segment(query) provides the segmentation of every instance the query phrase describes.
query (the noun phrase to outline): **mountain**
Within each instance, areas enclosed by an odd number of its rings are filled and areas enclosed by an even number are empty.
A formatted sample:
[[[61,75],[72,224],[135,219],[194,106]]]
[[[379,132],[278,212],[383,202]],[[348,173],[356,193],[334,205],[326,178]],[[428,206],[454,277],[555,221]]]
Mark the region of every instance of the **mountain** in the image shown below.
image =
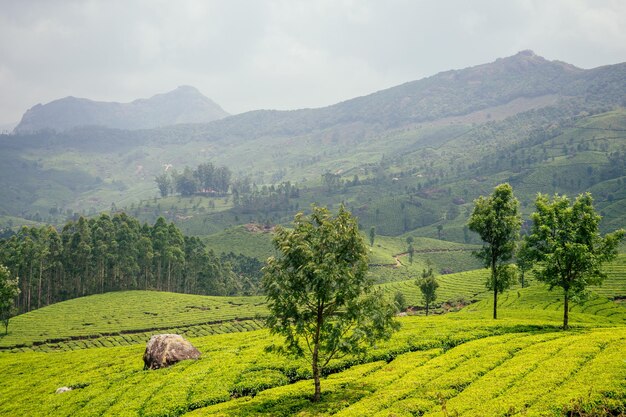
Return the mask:
[[[132,130],[153,128],[177,124],[192,123],[206,123],[229,115],[218,105],[191,86],[181,86],[170,92],[156,95],[147,99],[139,99],[130,103],[100,102],[82,98],[68,97],[50,102],[44,105],[38,104],[27,111],[23,116],[21,122],[14,128],[14,133],[29,133],[45,130],[64,131],[80,126],[102,126],[111,128]]]
[[[298,135],[343,126],[365,125],[377,132],[455,117],[469,116],[475,122],[474,113],[483,111],[480,122],[490,121],[492,116],[506,117],[522,112],[566,102],[578,106],[583,102],[583,107],[626,106],[622,87],[626,82],[626,63],[585,70],[563,62],[547,60],[526,49],[510,57],[500,58],[493,62],[459,70],[452,70],[322,108],[294,110],[290,111],[258,110],[226,118],[206,126],[205,133],[210,136],[215,132],[221,137],[225,134],[246,139],[268,135]],[[339,129],[338,137],[354,134],[353,130]],[[495,109],[489,116],[487,109]]]
[[[531,211],[536,192],[574,195],[592,191],[606,231],[626,226],[626,178],[624,132],[626,128],[626,62],[587,70],[544,58],[528,51],[469,68],[448,71],[323,108],[286,111],[258,110],[203,123],[172,125],[151,129],[127,130],[93,126],[76,127],[63,132],[43,131],[34,134],[0,135],[0,186],[6,198],[0,199],[0,226],[21,224],[22,219],[58,222],[75,213],[92,214],[114,207],[123,208],[149,222],[161,214],[176,222],[187,234],[207,235],[250,222],[269,224],[290,222],[295,212],[312,204],[334,205],[343,202],[356,213],[365,230],[374,225],[380,235],[439,237],[466,243],[473,238],[463,229],[474,198],[491,192],[496,183],[511,182],[527,216]],[[159,199],[154,177],[191,168],[207,161],[230,168],[233,180],[246,180],[258,193],[252,196],[232,195],[213,201],[208,197]],[[285,180],[300,187],[299,198],[270,194]]]

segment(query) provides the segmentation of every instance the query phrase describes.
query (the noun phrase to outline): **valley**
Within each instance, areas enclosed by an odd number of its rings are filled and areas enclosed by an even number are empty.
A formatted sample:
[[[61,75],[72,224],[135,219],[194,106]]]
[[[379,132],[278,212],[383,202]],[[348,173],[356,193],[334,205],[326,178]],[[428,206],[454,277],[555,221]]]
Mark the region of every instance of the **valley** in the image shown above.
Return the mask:
[[[524,266],[520,240],[494,275],[475,254],[487,246],[468,226],[479,197],[489,195],[498,184],[509,183],[518,202],[522,238],[530,241],[537,195],[591,195],[601,236],[626,228],[626,63],[583,69],[525,51],[489,63],[441,73],[325,107],[290,110],[257,110],[231,115],[191,86],[127,103],[109,103],[71,97],[32,107],[12,133],[0,135],[0,264],[8,267],[7,280],[18,277],[17,290],[6,306],[5,333],[0,332],[0,415],[13,416],[442,416],[623,416],[626,412],[626,306],[626,243],[615,234],[615,248],[594,234],[569,245],[602,244],[592,260],[579,253],[592,277],[566,299],[561,283],[551,287],[540,280],[547,263],[535,253],[531,266]],[[357,230],[351,236],[345,224],[326,230],[331,237],[352,236],[358,259],[340,274],[331,268],[353,255],[344,245],[321,237],[313,242],[335,247],[309,264],[284,268],[286,276],[305,272],[298,288],[315,281],[322,270],[363,283],[362,292],[339,288],[339,302],[377,298],[400,329],[370,345],[359,342],[322,365],[321,399],[312,402],[315,376],[310,360],[272,348],[285,342],[271,324],[273,299],[267,290],[280,286],[268,280],[268,266],[277,259],[303,259],[313,253],[312,241],[298,242],[298,219],[324,210],[343,213]],[[201,357],[158,370],[142,370],[142,353],[150,336],[160,333],[180,333],[201,351]],[[498,318],[494,320],[493,279],[508,272],[512,281],[498,294]],[[428,276],[436,280],[436,298],[429,306],[420,285]],[[346,304],[327,314],[345,314],[330,325],[369,317],[349,317],[356,304]],[[349,326],[346,335],[358,337],[361,331]],[[311,230],[323,230],[319,218]]]

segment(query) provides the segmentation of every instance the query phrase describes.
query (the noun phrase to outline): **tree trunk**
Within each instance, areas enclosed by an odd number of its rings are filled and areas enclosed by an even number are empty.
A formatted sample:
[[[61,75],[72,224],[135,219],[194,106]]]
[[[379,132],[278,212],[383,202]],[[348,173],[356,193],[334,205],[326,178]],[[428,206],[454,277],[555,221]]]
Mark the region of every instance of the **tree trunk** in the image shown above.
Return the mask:
[[[428,316],[429,312],[429,304],[430,303],[426,302],[426,316]]]
[[[313,402],[318,402],[321,398],[320,370],[318,364],[318,344],[316,344],[314,348],[313,356],[312,361],[312,368],[315,387],[315,394],[314,392]]]
[[[570,327],[568,326],[569,312],[569,291],[565,289],[564,294],[564,308],[563,325],[563,329],[566,330]]]
[[[171,260],[168,260],[168,267],[167,284],[167,291],[169,292],[171,291],[170,287],[171,283]]]
[[[319,357],[319,351],[320,333],[323,322],[323,311],[322,307],[318,304],[317,315],[317,319],[316,332],[313,340],[314,346],[312,358],[312,368],[315,387],[315,391],[313,399],[313,402],[318,402],[321,398],[320,370],[318,365]]]
[[[494,292],[493,319],[497,319],[497,295],[498,291],[497,278],[495,263],[494,261],[492,264],[492,281]]]
[[[40,308],[41,306],[42,283],[43,275],[43,261],[44,260],[40,259],[39,272],[38,287],[37,304],[37,308]]]

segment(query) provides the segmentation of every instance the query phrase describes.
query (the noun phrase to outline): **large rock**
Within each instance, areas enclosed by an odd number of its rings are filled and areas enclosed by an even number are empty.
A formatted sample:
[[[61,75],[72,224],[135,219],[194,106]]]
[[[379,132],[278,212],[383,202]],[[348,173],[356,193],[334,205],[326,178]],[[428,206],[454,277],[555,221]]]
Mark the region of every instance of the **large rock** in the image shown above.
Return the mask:
[[[144,369],[155,369],[167,367],[182,360],[191,359],[196,359],[200,356],[200,352],[188,341],[181,336],[176,334],[159,334],[151,337],[147,344],[143,359],[145,364]]]

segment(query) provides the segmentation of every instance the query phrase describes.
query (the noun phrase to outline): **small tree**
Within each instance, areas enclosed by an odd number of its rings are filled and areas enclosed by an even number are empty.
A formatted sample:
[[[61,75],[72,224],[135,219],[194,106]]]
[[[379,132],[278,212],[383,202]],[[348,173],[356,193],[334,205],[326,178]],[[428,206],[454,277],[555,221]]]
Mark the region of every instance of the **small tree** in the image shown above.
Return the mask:
[[[429,306],[436,300],[437,296],[436,291],[439,285],[432,271],[432,267],[428,270],[424,269],[421,279],[417,281],[417,284],[420,288],[426,307],[426,317],[429,313]]]
[[[525,274],[532,268],[533,264],[533,260],[526,240],[522,240],[519,245],[516,256],[516,263],[519,273],[519,282],[524,289],[527,285],[525,278]]]
[[[482,196],[475,200],[475,206],[468,223],[469,229],[478,233],[484,243],[482,249],[474,254],[483,261],[484,266],[491,269],[491,274],[486,285],[488,289],[493,291],[494,296],[493,319],[497,319],[497,294],[502,292],[512,284],[511,268],[505,267],[506,262],[512,258],[521,226],[521,218],[518,211],[519,203],[513,194],[512,188],[507,182],[497,186],[489,197]]]
[[[370,246],[373,246],[376,235],[376,230],[375,226],[372,226],[370,229],[369,234],[369,238]]]
[[[395,309],[380,292],[372,290],[373,281],[367,277],[368,252],[354,217],[342,205],[334,218],[327,209],[314,206],[310,217],[299,213],[295,216],[293,231],[277,227],[273,243],[279,253],[279,257],[270,257],[264,268],[263,288],[267,297],[269,313],[267,323],[271,333],[284,336],[286,345],[272,348],[281,352],[310,358],[315,387],[314,402],[321,398],[320,376],[331,359],[364,351],[366,345],[388,337],[400,326],[393,320]]]
[[[402,312],[402,311],[406,310],[407,306],[406,303],[406,299],[403,293],[399,291],[397,291],[394,295],[394,302],[396,306],[398,311]]]
[[[160,175],[155,177],[155,181],[159,189],[159,190],[161,197],[167,197],[169,194],[171,187],[171,181],[167,173],[164,173]]]
[[[582,293],[588,285],[600,285],[607,275],[600,270],[602,264],[615,258],[618,244],[624,236],[624,230],[619,230],[602,238],[599,233],[598,228],[601,217],[594,211],[592,198],[589,192],[578,196],[571,206],[568,197],[555,195],[551,202],[546,195],[538,194],[536,201],[536,211],[532,216],[533,223],[530,235],[526,238],[530,256],[537,261],[534,272],[537,279],[548,284],[551,289],[559,285],[564,291],[563,329],[567,329],[569,325],[569,301],[571,296]]]
[[[5,334],[8,334],[9,319],[14,316],[16,312],[14,305],[14,300],[20,293],[18,282],[18,278],[11,279],[9,270],[4,265],[0,264],[0,319],[5,327]]]
[[[412,265],[413,262],[415,250],[415,249],[413,245],[414,240],[413,236],[409,236],[406,238],[407,246],[407,252],[409,256],[409,260]]]

